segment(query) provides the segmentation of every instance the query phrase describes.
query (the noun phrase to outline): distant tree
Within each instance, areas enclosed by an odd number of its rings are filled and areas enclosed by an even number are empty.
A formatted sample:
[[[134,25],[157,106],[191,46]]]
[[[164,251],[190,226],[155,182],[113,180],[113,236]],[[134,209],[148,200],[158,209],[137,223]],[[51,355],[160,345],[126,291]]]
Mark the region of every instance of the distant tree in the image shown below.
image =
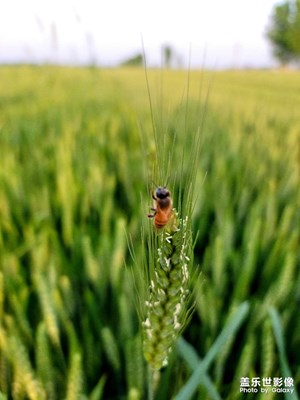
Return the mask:
[[[283,64],[287,64],[294,61],[300,61],[300,0],[286,0],[285,2],[275,6],[271,19],[271,23],[267,32],[267,36],[273,45],[274,51],[274,56]]]
[[[162,49],[164,61],[164,65],[168,68],[170,67],[172,62],[173,56],[173,50],[171,46],[169,45],[163,45]]]
[[[143,64],[143,55],[139,53],[132,57],[131,57],[120,64],[123,66],[142,66]]]

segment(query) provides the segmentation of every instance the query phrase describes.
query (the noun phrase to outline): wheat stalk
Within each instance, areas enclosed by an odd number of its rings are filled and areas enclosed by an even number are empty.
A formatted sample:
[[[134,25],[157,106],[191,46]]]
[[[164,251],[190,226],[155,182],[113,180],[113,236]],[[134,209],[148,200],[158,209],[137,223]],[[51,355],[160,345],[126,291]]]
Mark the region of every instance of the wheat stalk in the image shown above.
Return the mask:
[[[158,242],[155,251],[155,257],[154,272],[152,275],[149,286],[149,298],[145,301],[146,309],[146,317],[143,322],[144,338],[144,354],[145,358],[152,370],[159,370],[168,364],[168,355],[171,351],[179,334],[184,327],[187,319],[187,306],[190,293],[189,286],[190,279],[189,266],[191,259],[192,244],[191,241],[191,232],[187,216],[183,219],[177,219],[178,222],[171,227],[164,230],[158,235]]]

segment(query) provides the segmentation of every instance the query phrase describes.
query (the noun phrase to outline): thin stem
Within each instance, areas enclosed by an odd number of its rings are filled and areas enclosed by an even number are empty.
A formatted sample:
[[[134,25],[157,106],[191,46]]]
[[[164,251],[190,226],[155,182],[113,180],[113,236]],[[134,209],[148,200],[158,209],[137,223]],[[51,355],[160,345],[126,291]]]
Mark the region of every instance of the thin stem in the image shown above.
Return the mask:
[[[148,400],[154,400],[154,395],[157,389],[160,378],[160,371],[158,370],[153,370],[148,363]]]
[[[153,371],[152,371],[150,366],[148,364],[148,400],[154,400],[153,381]]]

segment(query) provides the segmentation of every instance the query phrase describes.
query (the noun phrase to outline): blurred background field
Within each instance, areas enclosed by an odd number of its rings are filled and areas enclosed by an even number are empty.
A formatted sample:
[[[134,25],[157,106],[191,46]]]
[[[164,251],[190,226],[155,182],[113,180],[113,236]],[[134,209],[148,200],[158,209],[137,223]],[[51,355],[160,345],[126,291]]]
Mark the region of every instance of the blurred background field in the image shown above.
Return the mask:
[[[140,227],[152,203],[147,183],[153,157],[153,130],[144,70],[140,68],[124,68],[108,69],[17,66],[0,68],[0,386],[1,399],[145,399],[146,371],[143,359],[139,323],[132,294],[136,290],[127,270],[132,264],[126,237],[131,234],[137,258],[142,257]],[[231,339],[211,366],[208,373],[222,399],[243,399],[245,395],[239,392],[241,377],[284,377],[269,314],[270,306],[278,310],[282,322],[288,364],[296,387],[300,382],[300,336],[299,174],[300,74],[295,71],[232,71],[218,72],[157,70],[148,71],[156,134],[177,134],[173,172],[180,163],[180,145],[184,143],[184,153],[189,154],[196,130],[202,136],[193,223],[196,240],[195,261],[201,267],[202,279],[195,291],[195,313],[183,336],[203,358],[238,305],[248,299],[251,312],[237,335]],[[160,383],[158,398],[171,399],[188,379],[190,372],[179,352],[175,351]],[[200,383],[195,399],[211,399],[205,387]],[[270,393],[262,399],[282,399],[282,395]],[[248,393],[246,399],[259,398]]]

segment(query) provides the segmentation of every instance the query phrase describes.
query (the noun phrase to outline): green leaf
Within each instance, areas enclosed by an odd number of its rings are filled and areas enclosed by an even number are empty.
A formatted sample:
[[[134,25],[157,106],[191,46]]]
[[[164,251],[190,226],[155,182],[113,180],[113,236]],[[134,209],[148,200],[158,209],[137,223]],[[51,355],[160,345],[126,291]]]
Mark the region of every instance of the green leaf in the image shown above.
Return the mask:
[[[269,311],[270,317],[271,317],[272,325],[274,333],[275,340],[278,348],[279,353],[279,357],[282,374],[286,377],[292,377],[291,371],[289,367],[287,358],[285,350],[285,346],[282,326],[279,315],[276,309],[272,307]],[[286,393],[284,398],[291,400],[298,400],[299,398],[295,386],[293,393]]]
[[[201,361],[197,353],[193,347],[186,341],[181,337],[178,341],[177,345],[177,349],[178,349],[182,357],[186,362],[192,371],[196,370],[198,365]],[[212,400],[222,400],[209,376],[205,373],[203,375],[203,385],[206,389],[209,395]]]
[[[249,311],[249,305],[246,301],[239,306],[239,307],[235,314],[229,323],[225,327],[212,346],[203,360],[199,362],[191,377],[186,384],[180,391],[175,398],[177,400],[187,400],[191,398],[197,389],[198,386],[201,381],[203,382],[203,378],[207,370],[214,359],[222,350],[222,349],[225,344],[237,331],[246,317]]]

